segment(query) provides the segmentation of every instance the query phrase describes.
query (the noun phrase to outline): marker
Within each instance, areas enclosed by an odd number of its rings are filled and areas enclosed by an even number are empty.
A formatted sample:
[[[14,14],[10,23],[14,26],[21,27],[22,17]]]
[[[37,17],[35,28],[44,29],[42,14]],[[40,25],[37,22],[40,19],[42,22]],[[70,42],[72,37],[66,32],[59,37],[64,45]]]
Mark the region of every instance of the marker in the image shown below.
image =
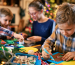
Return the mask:
[[[49,54],[51,59],[54,60],[54,59],[45,48],[43,48],[46,53]]]

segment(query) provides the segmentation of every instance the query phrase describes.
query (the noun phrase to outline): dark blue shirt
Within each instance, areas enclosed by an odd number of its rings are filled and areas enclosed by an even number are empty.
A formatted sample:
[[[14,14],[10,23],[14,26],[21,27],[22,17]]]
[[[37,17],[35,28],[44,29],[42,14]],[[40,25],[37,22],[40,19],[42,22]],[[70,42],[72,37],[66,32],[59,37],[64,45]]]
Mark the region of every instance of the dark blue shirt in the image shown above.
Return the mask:
[[[41,36],[42,38],[42,40],[41,41],[36,43],[37,44],[43,44],[46,39],[52,34],[53,24],[54,21],[50,19],[49,18],[46,22],[42,23],[38,23],[38,21],[34,21],[33,23],[32,30],[32,36]]]

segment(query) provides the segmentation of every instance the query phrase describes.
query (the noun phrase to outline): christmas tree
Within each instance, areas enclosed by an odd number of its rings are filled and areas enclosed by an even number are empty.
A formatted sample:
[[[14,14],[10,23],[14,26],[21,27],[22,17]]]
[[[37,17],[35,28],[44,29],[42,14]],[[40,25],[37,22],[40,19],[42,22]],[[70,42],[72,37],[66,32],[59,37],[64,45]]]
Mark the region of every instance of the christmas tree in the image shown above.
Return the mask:
[[[46,0],[45,3],[44,12],[45,16],[47,16],[49,18],[54,20],[55,22],[56,20],[55,21],[56,16],[56,11],[58,6],[55,2],[55,0]]]

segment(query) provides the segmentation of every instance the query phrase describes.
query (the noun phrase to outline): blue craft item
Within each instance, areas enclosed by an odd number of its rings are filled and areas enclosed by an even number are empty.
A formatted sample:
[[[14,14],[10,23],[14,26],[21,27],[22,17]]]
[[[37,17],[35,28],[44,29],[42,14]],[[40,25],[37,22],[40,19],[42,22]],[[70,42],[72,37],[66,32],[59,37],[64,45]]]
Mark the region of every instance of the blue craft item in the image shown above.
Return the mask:
[[[57,64],[64,62],[63,60],[58,62],[56,61],[54,61],[49,59],[45,61],[50,62]],[[58,53],[60,53],[60,52],[56,52],[51,55],[54,55]],[[41,59],[44,60],[43,56]],[[61,54],[62,54],[62,53],[61,52]]]
[[[14,42],[18,44],[19,44],[18,40],[17,42]]]
[[[19,56],[17,55],[22,56],[28,56],[26,57],[34,56],[32,57],[36,58],[36,60],[35,65],[41,65],[41,60],[38,59],[38,56],[27,54],[21,53],[17,53],[14,55]],[[13,65],[20,65],[20,63],[14,63],[13,60],[17,57],[13,57],[10,61]],[[24,65],[31,65],[29,64],[21,64]]]
[[[54,59],[45,48],[43,48],[46,53],[49,54],[51,59],[54,60]]]
[[[21,34],[22,36],[22,33]]]

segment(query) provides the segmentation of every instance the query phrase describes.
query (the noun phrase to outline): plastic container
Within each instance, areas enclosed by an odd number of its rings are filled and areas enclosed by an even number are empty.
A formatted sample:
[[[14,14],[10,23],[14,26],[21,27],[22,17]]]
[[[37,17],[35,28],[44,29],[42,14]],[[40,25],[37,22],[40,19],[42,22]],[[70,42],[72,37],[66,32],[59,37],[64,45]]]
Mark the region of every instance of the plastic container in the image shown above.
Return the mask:
[[[14,55],[19,56],[17,55],[22,56],[27,56],[28,57],[32,56],[37,59],[36,60],[36,61],[34,65],[41,65],[41,60],[38,59],[38,56],[32,55],[21,53],[17,53]],[[13,57],[11,60],[11,63],[14,65],[20,65],[20,63],[13,63],[13,60],[17,57]],[[21,64],[24,65],[29,65],[27,64]]]

